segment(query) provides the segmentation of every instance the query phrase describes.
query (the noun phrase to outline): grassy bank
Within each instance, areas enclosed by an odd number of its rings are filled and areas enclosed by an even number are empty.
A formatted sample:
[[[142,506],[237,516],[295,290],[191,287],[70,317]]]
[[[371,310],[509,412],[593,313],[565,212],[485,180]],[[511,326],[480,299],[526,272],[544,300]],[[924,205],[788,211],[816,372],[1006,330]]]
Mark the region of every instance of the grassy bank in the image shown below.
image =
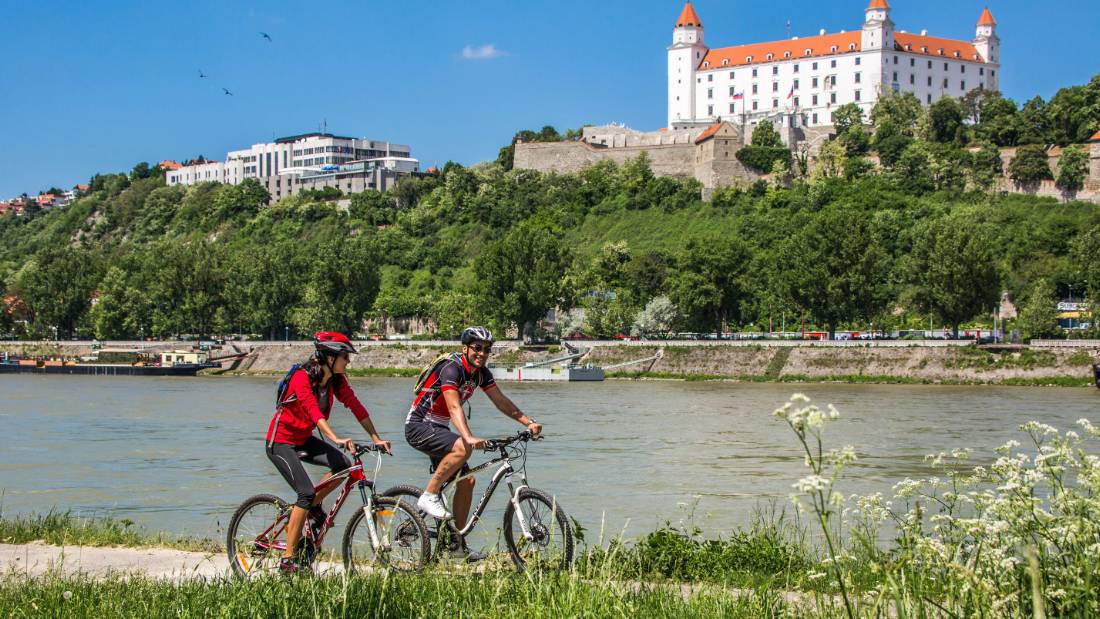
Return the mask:
[[[161,547],[200,552],[221,552],[225,550],[220,542],[208,539],[185,538],[161,533],[151,533],[137,526],[129,519],[106,516],[95,516],[83,517],[67,512],[51,512],[45,515],[34,514],[15,516],[0,515],[0,543],[19,544],[38,542],[61,546],[86,546],[95,547],[114,546],[137,547]]]
[[[1014,377],[994,380],[964,379],[933,379],[886,375],[862,375],[856,374],[823,376],[793,375],[774,376],[764,375],[742,375],[736,376],[655,371],[647,372],[612,372],[606,374],[607,379],[638,380],[677,380],[690,382],[707,381],[798,383],[896,384],[923,384],[977,386],[983,385],[994,386],[1045,386],[1068,387],[1093,387],[1093,379],[1062,376],[1057,377],[1025,378]]]
[[[171,583],[137,579],[99,581],[53,578],[26,581],[10,578],[0,582],[0,616],[9,617],[214,617],[395,617],[437,617],[460,618],[511,617],[559,619],[565,617],[759,617],[777,614],[784,606],[777,593],[752,593],[740,595],[724,591],[700,592],[685,597],[677,588],[645,587],[586,581],[567,575],[528,577],[509,575],[479,577],[397,576],[378,575],[348,578],[341,577]]]

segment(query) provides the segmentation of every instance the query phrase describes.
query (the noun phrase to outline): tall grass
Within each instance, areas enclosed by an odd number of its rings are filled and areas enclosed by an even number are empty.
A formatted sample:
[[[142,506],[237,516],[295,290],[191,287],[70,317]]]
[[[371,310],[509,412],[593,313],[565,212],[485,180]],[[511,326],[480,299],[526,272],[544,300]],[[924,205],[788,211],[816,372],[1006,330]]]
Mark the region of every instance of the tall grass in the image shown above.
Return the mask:
[[[505,617],[561,619],[567,617],[776,617],[786,606],[780,595],[765,593],[738,593],[716,590],[684,595],[678,588],[638,586],[611,582],[592,582],[564,574],[535,577],[508,575],[449,577],[435,575],[391,576],[383,574],[363,577],[271,578],[248,581],[193,581],[173,583],[136,578],[99,581],[50,577],[32,580],[9,578],[0,582],[0,617],[83,617],[101,619],[116,617],[257,617],[382,618],[431,617],[468,618]]]
[[[128,519],[121,519],[106,515],[80,516],[68,511],[62,512],[52,511],[44,515],[28,514],[6,518],[0,509],[0,543],[21,544],[38,541],[54,545],[153,547],[167,547],[200,552],[221,552],[225,550],[220,543],[213,540],[171,536],[164,533],[151,534]]]

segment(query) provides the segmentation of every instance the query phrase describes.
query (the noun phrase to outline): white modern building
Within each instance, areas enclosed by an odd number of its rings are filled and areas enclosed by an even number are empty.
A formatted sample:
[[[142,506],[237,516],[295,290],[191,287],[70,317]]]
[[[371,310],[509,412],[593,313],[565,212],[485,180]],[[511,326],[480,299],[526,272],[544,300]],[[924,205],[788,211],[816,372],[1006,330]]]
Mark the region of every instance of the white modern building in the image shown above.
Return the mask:
[[[374,140],[338,136],[326,133],[310,133],[280,138],[271,143],[256,144],[247,149],[232,151],[227,154],[225,161],[215,161],[183,166],[179,169],[166,172],[166,185],[189,185],[202,182],[237,184],[248,178],[255,178],[265,186],[273,198],[278,199],[305,190],[332,186],[347,192],[376,189],[382,192],[391,187],[400,174],[419,172],[419,162],[411,157],[410,146]]]
[[[685,5],[673,31],[673,43],[668,48],[668,127],[673,129],[712,124],[722,119],[736,124],[749,124],[777,117],[784,124],[807,127],[832,125],[832,112],[840,105],[855,103],[868,113],[883,92],[911,92],[927,105],[945,96],[960,97],[977,88],[998,90],[1000,52],[995,20],[987,7],[980,16],[972,42],[929,36],[926,30],[917,34],[895,29],[888,0],[870,0],[861,29],[829,34],[822,30],[819,35],[713,49],[705,45],[703,25],[690,1]]]

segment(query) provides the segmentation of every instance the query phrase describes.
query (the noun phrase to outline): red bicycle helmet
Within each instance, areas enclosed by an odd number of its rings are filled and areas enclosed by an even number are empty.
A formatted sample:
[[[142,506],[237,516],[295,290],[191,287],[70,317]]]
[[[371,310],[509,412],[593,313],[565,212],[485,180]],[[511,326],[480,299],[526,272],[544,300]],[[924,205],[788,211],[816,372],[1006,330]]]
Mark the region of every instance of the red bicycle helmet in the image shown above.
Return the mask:
[[[357,350],[353,346],[349,338],[343,334],[338,332],[326,332],[322,331],[314,333],[313,340],[316,348],[320,353],[337,355],[343,353],[357,354]]]

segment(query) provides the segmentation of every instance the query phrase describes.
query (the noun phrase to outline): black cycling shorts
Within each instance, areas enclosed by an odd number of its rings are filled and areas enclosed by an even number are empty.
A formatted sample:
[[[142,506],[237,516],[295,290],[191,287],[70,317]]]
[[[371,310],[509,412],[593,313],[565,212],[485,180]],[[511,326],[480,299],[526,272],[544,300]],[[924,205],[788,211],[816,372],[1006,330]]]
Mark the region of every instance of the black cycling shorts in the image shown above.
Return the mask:
[[[297,494],[296,506],[308,509],[315,497],[314,486],[302,465],[302,461],[319,466],[327,466],[334,475],[350,467],[350,462],[337,447],[315,436],[310,436],[305,443],[296,446],[284,443],[273,443],[266,450],[268,457]]]
[[[455,442],[462,437],[451,431],[449,427],[425,421],[412,421],[405,424],[405,434],[407,442],[416,449],[428,455],[431,460],[431,471],[435,470],[441,460],[453,450]],[[458,473],[464,474],[469,471],[468,463],[465,463]]]

